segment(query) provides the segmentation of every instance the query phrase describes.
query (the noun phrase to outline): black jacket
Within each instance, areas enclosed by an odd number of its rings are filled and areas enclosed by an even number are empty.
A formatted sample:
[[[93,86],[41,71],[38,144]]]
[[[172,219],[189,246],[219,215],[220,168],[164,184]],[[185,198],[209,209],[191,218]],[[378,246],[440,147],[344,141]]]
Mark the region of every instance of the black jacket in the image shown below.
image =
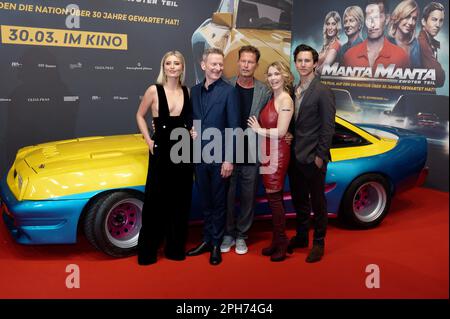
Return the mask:
[[[334,132],[336,107],[335,106],[335,98],[331,89],[327,86],[321,83],[319,78],[315,77],[311,82],[303,97],[297,119],[293,118],[291,124],[291,132],[294,136],[294,154],[297,161],[303,164],[308,164],[313,162],[316,155],[326,161],[330,161],[330,149]]]

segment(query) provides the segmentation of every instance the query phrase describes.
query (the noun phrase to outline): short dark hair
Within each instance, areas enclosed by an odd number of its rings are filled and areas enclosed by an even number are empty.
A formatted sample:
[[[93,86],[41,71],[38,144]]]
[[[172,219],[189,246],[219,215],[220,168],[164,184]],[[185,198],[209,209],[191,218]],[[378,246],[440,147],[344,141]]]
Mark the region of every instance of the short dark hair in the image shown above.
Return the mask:
[[[384,14],[388,14],[389,13],[389,9],[387,1],[383,0],[368,0],[366,3],[366,9],[368,5],[374,4],[380,6],[378,5],[383,4],[384,12]]]
[[[425,21],[428,19],[430,13],[435,10],[444,11],[444,7],[441,3],[435,2],[430,2],[429,4],[424,7],[422,17]]]
[[[259,61],[261,55],[259,49],[251,45],[245,45],[247,46],[243,46],[240,48],[238,57],[240,60],[241,55],[243,52],[247,52],[255,54],[256,58],[256,62],[260,62]]]
[[[319,55],[317,51],[313,48],[305,44],[299,44],[295,49],[293,54],[294,58],[294,62],[295,62],[298,54],[303,51],[308,51],[312,53],[313,61],[315,63],[317,63],[319,58]]]

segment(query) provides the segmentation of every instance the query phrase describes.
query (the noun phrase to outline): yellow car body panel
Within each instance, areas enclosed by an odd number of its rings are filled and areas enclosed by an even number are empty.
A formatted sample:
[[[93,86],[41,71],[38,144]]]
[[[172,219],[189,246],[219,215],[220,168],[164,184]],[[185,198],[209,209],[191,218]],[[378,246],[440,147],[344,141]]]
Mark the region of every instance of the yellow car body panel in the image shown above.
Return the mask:
[[[17,200],[41,200],[58,197],[89,192],[103,189],[127,187],[145,184],[148,165],[148,147],[140,134],[134,135],[123,135],[104,137],[95,137],[53,142],[27,147],[20,150],[7,176],[7,183]]]
[[[356,133],[365,139],[370,143],[366,145],[353,147],[333,148],[330,150],[332,159],[334,161],[338,161],[354,159],[362,157],[367,157],[384,153],[394,148],[397,142],[395,138],[385,138],[387,137],[378,138],[366,131],[339,117],[335,117],[336,122]]]

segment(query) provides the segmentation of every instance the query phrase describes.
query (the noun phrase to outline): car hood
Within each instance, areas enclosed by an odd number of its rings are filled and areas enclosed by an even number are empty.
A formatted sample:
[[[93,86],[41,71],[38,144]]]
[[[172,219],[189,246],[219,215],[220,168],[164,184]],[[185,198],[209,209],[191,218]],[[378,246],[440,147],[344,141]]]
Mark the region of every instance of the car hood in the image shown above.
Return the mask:
[[[277,53],[278,59],[281,59],[289,65],[290,50],[291,42],[291,32],[284,30],[271,30],[249,29],[239,29],[240,33],[244,39],[252,39],[252,42],[260,41],[261,42],[272,49]],[[270,57],[273,61],[278,60],[274,55]],[[255,44],[256,47],[261,47],[261,45]],[[264,54],[260,57],[263,58]]]
[[[22,159],[38,174],[46,174],[56,172],[72,166],[74,162],[93,162],[99,159],[108,159],[120,157],[137,150],[145,149],[145,143],[140,135],[124,135],[126,136],[94,137],[80,138],[78,139],[52,142],[29,147],[20,150],[17,157]]]
[[[26,147],[19,150],[14,163],[8,174],[7,181],[12,192],[18,200],[27,199],[38,200],[70,195],[102,189],[134,185],[142,185],[145,181],[148,157],[148,148],[141,135],[126,135],[103,137],[92,137],[53,142]]]

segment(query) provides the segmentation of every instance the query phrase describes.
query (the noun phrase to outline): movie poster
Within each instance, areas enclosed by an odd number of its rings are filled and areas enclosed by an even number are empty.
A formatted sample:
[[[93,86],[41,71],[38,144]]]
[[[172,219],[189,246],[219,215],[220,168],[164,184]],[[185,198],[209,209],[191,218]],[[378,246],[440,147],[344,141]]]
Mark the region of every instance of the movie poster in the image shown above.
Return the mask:
[[[354,121],[386,122],[406,127],[416,126],[425,129],[431,139],[444,140],[448,137],[448,89],[449,85],[448,46],[448,2],[432,2],[425,0],[385,1],[385,5],[366,5],[366,1],[350,0],[336,1],[322,0],[320,7],[311,1],[296,1],[294,8],[296,18],[293,25],[294,40],[293,47],[300,43],[308,43],[319,51],[319,60],[316,74],[321,76],[322,81],[332,87],[339,102],[338,113]]]
[[[320,53],[316,74],[321,77],[322,82],[330,86],[335,94],[337,114],[351,122],[384,124],[412,130],[426,136],[429,143],[429,154],[430,174],[426,185],[448,191],[449,116],[449,14],[448,1],[434,2],[427,0],[391,0],[381,1],[377,4],[369,4],[363,0],[320,0],[320,7],[314,1],[300,0],[294,3],[293,37],[292,50],[300,43],[305,43],[315,48]],[[292,60],[292,69],[296,69]]]

